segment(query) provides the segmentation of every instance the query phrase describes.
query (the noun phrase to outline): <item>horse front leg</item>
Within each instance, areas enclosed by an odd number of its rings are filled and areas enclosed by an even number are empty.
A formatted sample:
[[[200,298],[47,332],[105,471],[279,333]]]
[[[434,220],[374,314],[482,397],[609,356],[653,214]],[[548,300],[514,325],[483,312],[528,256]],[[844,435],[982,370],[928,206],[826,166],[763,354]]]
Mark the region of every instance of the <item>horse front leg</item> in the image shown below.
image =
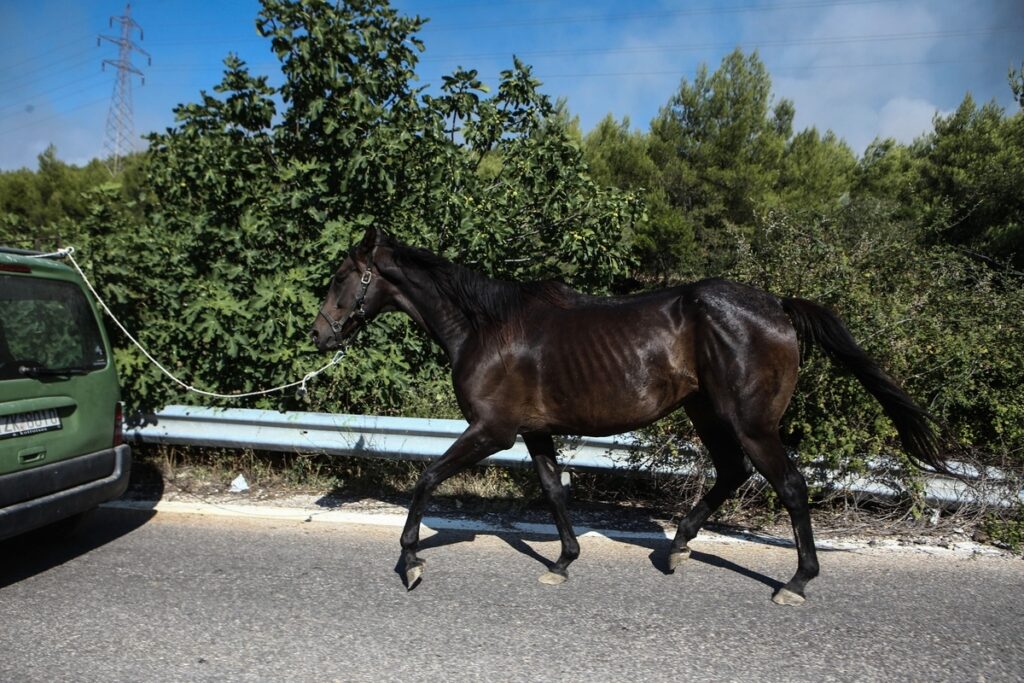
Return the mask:
[[[515,432],[493,428],[478,422],[471,425],[448,449],[443,456],[425,469],[420,476],[414,489],[413,497],[401,539],[402,554],[401,565],[404,572],[407,589],[412,590],[422,578],[424,561],[417,556],[420,526],[425,509],[434,490],[444,481],[466,467],[477,463],[494,453],[511,447],[515,440]]]
[[[567,567],[580,555],[580,548],[567,511],[567,497],[565,489],[561,484],[553,439],[549,434],[524,434],[524,440],[530,453],[542,487],[550,505],[561,543],[561,552],[559,557],[546,573],[539,577],[539,582],[551,585],[558,585],[568,579]]]

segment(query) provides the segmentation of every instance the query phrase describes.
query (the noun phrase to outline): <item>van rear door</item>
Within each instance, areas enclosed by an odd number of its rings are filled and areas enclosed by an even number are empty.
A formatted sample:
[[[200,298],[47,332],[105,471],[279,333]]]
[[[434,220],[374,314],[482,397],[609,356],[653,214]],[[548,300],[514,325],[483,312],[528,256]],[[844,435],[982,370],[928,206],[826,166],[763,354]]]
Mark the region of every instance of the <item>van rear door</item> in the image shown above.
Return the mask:
[[[71,272],[61,265],[39,262],[39,267],[0,271],[0,475],[22,470],[109,448],[113,445],[117,389],[117,381],[106,338],[100,328],[96,312]]]

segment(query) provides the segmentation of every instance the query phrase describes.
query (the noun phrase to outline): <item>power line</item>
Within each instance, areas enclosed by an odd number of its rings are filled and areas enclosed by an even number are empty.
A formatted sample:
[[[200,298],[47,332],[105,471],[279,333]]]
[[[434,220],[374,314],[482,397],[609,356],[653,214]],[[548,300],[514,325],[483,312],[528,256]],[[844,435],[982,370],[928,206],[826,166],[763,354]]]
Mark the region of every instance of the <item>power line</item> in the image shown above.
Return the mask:
[[[71,64],[66,64],[69,60],[73,60],[83,55],[92,53],[94,48],[87,48],[76,53],[66,56],[32,69],[20,71],[17,75],[10,79],[4,79],[3,83],[5,87],[16,87],[21,81],[34,81],[39,79],[41,74],[45,72],[50,71],[59,66],[59,70],[63,70],[91,62],[93,58],[89,57],[79,60]]]
[[[94,34],[88,33],[80,36],[76,35],[74,40],[64,40],[61,46],[49,49],[45,52],[27,57],[18,62],[8,65],[8,68],[16,68],[29,63],[51,56],[52,54],[61,52],[74,47],[83,42],[86,38],[91,39]],[[54,39],[55,34],[48,32],[41,35],[49,42]]]
[[[745,43],[686,43],[618,48],[583,48],[516,52],[521,57],[575,56],[593,54],[622,54],[653,53],[738,47],[746,49],[756,49],[787,46],[830,45],[880,41],[903,41],[934,38],[949,38],[988,35],[996,33],[1024,31],[1024,27],[1007,27],[971,29],[955,31],[909,32],[845,36],[834,36],[810,39],[766,40]],[[451,61],[489,59],[509,59],[510,52],[494,53],[470,53],[439,55],[421,58],[420,63],[433,63]],[[198,69],[204,72],[220,71],[224,65],[204,62],[170,64],[154,67],[155,71],[179,71],[183,69]],[[279,61],[247,63],[251,69],[272,69],[280,66]],[[52,90],[66,87],[67,83]],[[800,68],[797,66],[788,66],[783,68]],[[855,67],[859,65],[841,65]]]
[[[999,33],[1024,31],[1024,26],[970,29],[955,31],[910,32],[827,37],[808,39],[795,39],[763,40],[751,42],[687,43],[634,47],[612,48],[576,48],[572,49],[515,51],[516,55],[522,57],[573,56],[592,54],[612,54],[651,53],[729,48],[757,49],[775,47],[828,45],[878,41],[883,42],[916,40],[934,38],[950,38],[989,35]],[[493,59],[508,59],[513,52],[492,52],[488,53],[471,53],[425,56],[419,59],[420,64],[466,60]],[[171,63],[156,67],[155,70],[177,70],[185,68],[221,69],[222,65],[213,65],[206,63]],[[246,63],[249,68],[272,68],[280,66],[279,62]]]
[[[875,63],[850,63],[816,64],[811,63],[802,65],[793,64],[783,65],[766,64],[769,71],[780,69],[791,70],[829,68],[871,68],[881,66],[905,66],[938,65],[973,63],[987,63],[988,59],[960,59]],[[179,71],[184,68],[196,68],[201,65],[173,64],[154,67],[153,71]],[[630,74],[643,75],[649,75],[653,73],[679,73],[678,69],[671,71],[648,72],[638,71],[613,72],[613,75],[626,75]],[[278,62],[262,64],[255,64],[250,66],[262,68],[271,68],[279,66]],[[199,73],[212,73],[214,66],[209,69]],[[543,75],[535,67],[535,75]],[[183,85],[190,85],[190,82],[182,82]]]
[[[34,120],[10,129],[0,131],[0,136],[4,136],[44,123],[60,118],[71,112],[93,107],[98,104],[109,101],[104,97],[77,106],[62,112],[60,112],[44,118]]]
[[[750,12],[767,12],[820,7],[890,3],[895,0],[805,0],[797,2],[753,5],[730,5],[715,4],[681,10],[669,10],[625,13],[616,15],[570,15],[537,20],[521,20],[519,24],[506,22],[496,23],[493,27],[498,27],[552,23],[570,23],[607,19],[659,17],[669,15],[676,16],[730,14]],[[435,4],[440,5],[441,9],[483,7],[489,9],[505,7],[511,5],[533,4],[560,7],[562,3],[558,3],[548,0],[503,0],[499,3],[492,0],[437,0]],[[473,24],[439,24],[429,23],[430,28],[446,30],[458,30],[469,28],[487,27],[489,25]],[[209,22],[175,22],[161,26],[179,28],[184,27],[209,26]],[[415,4],[422,4],[424,0],[418,0],[406,7],[402,7],[403,16],[411,18],[418,10]]]
[[[605,54],[665,52],[730,48],[735,47],[750,48],[845,44],[861,42],[915,40],[933,38],[948,38],[987,35],[999,33],[1024,31],[1024,26],[950,31],[918,32],[825,37],[826,38],[764,40],[742,43],[734,41],[726,43],[689,43],[617,48],[582,48],[551,50],[523,51],[514,53],[522,57],[563,56],[572,56],[592,54]],[[510,52],[495,53],[486,53],[455,55],[439,55],[421,58],[421,63],[478,59],[508,59]]]
[[[31,100],[45,100],[47,104],[59,101],[80,93],[94,90],[97,82],[102,75],[97,73],[92,77],[82,80],[71,81],[52,89],[31,94],[21,99],[21,101],[0,107],[0,120],[7,119],[22,113],[26,107],[33,107]],[[85,87],[54,97],[46,97],[49,95],[74,85],[81,85],[87,83]],[[3,113],[12,109],[18,109],[18,111]]]
[[[945,60],[877,63],[844,64],[802,65],[780,65],[771,68],[777,70],[826,69],[888,68],[903,66],[937,65],[952,64],[984,63],[986,60],[974,59],[972,60]],[[649,71],[594,72],[576,73],[536,74],[541,80],[559,78],[609,78],[647,76],[660,76],[664,75],[677,76],[685,75],[678,70],[656,70]],[[0,136],[6,135],[42,123],[58,118],[70,112],[90,107],[105,101],[105,99],[98,99],[83,104],[63,112],[58,113],[42,119],[33,120],[15,128],[0,131]],[[180,83],[180,85],[189,85],[189,83]]]
[[[801,65],[779,65],[771,67],[768,71],[791,71],[825,69],[888,68],[906,66],[942,65],[978,63],[987,63],[982,59],[969,59],[967,60],[944,60],[876,63]],[[589,78],[593,77],[608,78],[646,76],[660,76],[664,75],[681,76],[686,75],[677,70],[654,70],[646,71],[595,72],[577,73],[536,74],[537,78],[541,80],[557,78]]]
[[[476,53],[448,54],[424,56],[417,61],[424,63],[478,59],[506,59],[513,53],[521,57],[560,56],[573,56],[578,55],[682,51],[737,47],[750,48],[843,44],[861,42],[889,42],[893,41],[980,36],[1024,31],[1024,26],[1004,26],[991,28],[922,32],[908,32],[846,36],[837,36],[809,39],[794,39],[760,40],[752,42],[685,43],[621,48],[610,48],[606,47]],[[156,69],[198,67],[205,67],[207,63],[181,64],[166,64]],[[250,67],[278,66],[279,62],[267,63],[246,63]]]
[[[577,24],[597,21],[602,22],[619,22],[637,19],[663,19],[677,17],[725,14],[764,13],[780,11],[889,3],[892,0],[807,0],[802,2],[785,3],[770,5],[748,5],[730,6],[714,5],[678,10],[668,10],[652,12],[638,12],[614,14],[595,14],[555,17],[540,19],[516,20],[491,23],[426,25],[434,31],[449,31],[476,30],[490,28],[503,28],[545,26],[567,24]]]
[[[603,21],[619,22],[637,19],[661,19],[673,17],[727,14],[760,13],[806,9],[891,3],[893,0],[806,0],[797,2],[763,5],[743,5],[733,6],[711,5],[680,10],[672,10],[607,14],[568,15],[556,17],[498,21],[490,23],[427,23],[420,37],[432,32],[474,30],[493,28],[505,29],[510,28],[536,27],[565,24],[578,24]],[[177,41],[155,42],[150,44],[173,46],[188,45],[253,43],[265,39],[248,35],[235,37],[220,37],[187,41]]]

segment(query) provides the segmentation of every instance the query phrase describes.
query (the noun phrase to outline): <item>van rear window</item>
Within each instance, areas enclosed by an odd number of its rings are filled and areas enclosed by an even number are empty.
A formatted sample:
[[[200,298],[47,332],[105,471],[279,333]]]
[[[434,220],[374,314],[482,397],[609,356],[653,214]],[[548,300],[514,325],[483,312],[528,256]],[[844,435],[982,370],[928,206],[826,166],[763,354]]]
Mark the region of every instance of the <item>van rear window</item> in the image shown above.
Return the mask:
[[[78,374],[104,368],[109,361],[92,309],[80,288],[73,283],[32,277],[0,275],[0,380],[20,378],[63,370]]]

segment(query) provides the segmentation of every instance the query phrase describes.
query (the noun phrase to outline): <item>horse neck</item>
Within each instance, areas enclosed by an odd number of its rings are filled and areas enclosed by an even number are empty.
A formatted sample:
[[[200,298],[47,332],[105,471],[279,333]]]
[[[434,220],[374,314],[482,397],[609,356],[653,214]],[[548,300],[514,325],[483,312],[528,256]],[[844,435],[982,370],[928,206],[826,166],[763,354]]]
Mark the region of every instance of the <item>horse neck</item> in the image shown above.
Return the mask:
[[[433,338],[445,351],[452,363],[456,360],[473,328],[471,322],[466,314],[449,295],[440,289],[430,275],[417,268],[395,268],[387,271],[387,276],[400,294],[395,303],[399,309],[405,312]]]

